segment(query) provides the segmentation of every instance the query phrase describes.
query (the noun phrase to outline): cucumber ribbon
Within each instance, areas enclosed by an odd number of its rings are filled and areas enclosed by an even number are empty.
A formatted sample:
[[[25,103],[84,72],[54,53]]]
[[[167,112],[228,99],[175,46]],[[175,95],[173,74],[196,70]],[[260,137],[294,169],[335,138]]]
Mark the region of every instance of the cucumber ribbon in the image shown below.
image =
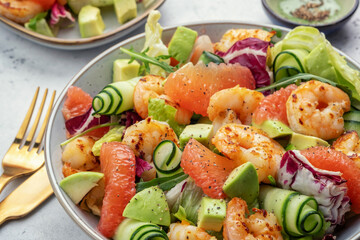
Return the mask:
[[[318,208],[318,204],[314,198],[309,196],[303,195],[297,192],[264,185],[260,189],[259,199],[261,208],[274,213],[286,234],[292,237],[300,237],[314,235],[321,231],[324,224],[324,220],[322,215]]]

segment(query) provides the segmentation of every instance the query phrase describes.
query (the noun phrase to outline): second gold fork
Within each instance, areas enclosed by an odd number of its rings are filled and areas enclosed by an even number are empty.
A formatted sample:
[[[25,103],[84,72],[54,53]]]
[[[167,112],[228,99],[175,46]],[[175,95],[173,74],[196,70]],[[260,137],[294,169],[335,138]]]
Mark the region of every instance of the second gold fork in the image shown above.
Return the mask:
[[[44,134],[52,108],[55,97],[55,90],[52,94],[48,108],[42,124],[34,143],[33,142],[35,135],[45,103],[47,97],[48,89],[45,90],[39,109],[29,133],[26,138],[26,132],[34,110],[40,89],[39,86],[36,91],[24,120],[12,144],[2,160],[3,173],[0,177],[0,193],[7,184],[12,180],[21,176],[32,173],[39,169],[45,162],[44,155],[43,146],[41,146]],[[24,139],[26,143],[23,143]]]

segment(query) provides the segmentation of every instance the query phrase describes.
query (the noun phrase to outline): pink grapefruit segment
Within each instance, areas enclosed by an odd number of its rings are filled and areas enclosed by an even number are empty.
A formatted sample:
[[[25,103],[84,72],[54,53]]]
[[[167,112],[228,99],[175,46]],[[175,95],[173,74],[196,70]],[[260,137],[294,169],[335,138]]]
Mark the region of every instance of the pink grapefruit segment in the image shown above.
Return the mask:
[[[182,107],[201,115],[207,116],[207,108],[209,104],[210,98],[214,93],[223,89],[231,88],[237,85],[251,89],[255,89],[255,81],[249,69],[238,64],[222,64],[218,65],[214,63],[210,63],[207,67],[203,64],[194,65],[189,63],[175,72],[170,74],[165,84],[165,94],[167,95]]]
[[[342,173],[342,177],[347,181],[348,191],[348,195],[350,198],[352,204],[351,208],[355,213],[360,214],[360,169],[356,167],[355,162],[350,159],[343,153],[326,147],[318,146],[319,147],[314,147],[301,151],[301,154],[307,158],[311,164],[318,168],[330,171],[338,171]]]
[[[256,124],[260,125],[263,121],[268,120],[277,120],[287,125],[289,125],[287,117],[286,108],[286,103],[292,91],[298,87],[293,84],[274,92],[273,94],[267,96],[262,100],[257,108],[253,114],[253,120]]]
[[[222,188],[227,178],[231,172],[236,166],[235,162],[225,157],[216,154],[211,151],[196,140],[194,139],[190,139],[183,152],[181,160],[181,166],[186,174],[187,174],[194,179],[196,185],[202,188],[205,194],[212,198],[220,199],[226,197],[225,193],[223,192]]]
[[[135,194],[136,193],[135,184],[135,156],[133,151],[125,144],[118,142],[110,142],[108,143],[103,143],[100,154],[101,169],[104,174],[105,182],[105,192],[99,225],[98,226],[99,231],[105,236],[110,238],[114,235],[115,231],[124,218],[122,215],[125,208],[128,203]]]

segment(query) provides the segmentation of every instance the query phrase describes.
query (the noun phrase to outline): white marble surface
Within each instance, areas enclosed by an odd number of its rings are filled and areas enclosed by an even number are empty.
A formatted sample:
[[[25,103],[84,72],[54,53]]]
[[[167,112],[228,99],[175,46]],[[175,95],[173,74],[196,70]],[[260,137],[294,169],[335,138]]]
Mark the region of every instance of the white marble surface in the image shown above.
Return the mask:
[[[111,44],[94,49],[78,51],[64,51],[47,48],[22,38],[4,28],[0,28],[0,109],[2,109],[0,116],[0,157],[3,157],[16,134],[37,86],[39,86],[60,92],[66,84],[84,65],[101,52],[108,48]],[[230,20],[261,23],[271,23],[270,19],[266,16],[259,0],[167,0],[160,8],[162,15],[160,22],[163,26],[170,26],[188,23],[192,21],[209,20]],[[90,239],[87,235],[75,224],[62,208],[54,196],[52,196],[31,214],[19,220],[9,221],[0,226],[0,239]],[[360,38],[360,10],[357,10],[354,16],[343,28],[328,36],[332,44],[343,51],[351,57],[360,62],[359,42]],[[0,196],[1,200],[22,181],[18,181],[8,186]],[[142,27],[133,34],[144,31]]]

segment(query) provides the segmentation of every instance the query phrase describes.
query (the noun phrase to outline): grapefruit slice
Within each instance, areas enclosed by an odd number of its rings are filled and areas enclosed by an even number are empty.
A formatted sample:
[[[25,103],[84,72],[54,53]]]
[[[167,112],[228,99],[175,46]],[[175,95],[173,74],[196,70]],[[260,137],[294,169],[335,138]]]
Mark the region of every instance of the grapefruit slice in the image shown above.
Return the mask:
[[[238,64],[222,64],[218,65],[214,63],[210,63],[207,67],[202,63],[195,65],[188,63],[177,71],[169,75],[165,84],[165,94],[167,95],[182,107],[201,115],[207,116],[207,110],[211,96],[219,90],[235,87],[237,85],[251,89],[255,89],[255,81],[249,69]]]
[[[89,109],[92,105],[92,97],[87,93],[80,88],[75,86],[70,86],[67,92],[67,97],[65,101],[63,106],[62,111],[65,121],[78,116],[85,114]],[[109,127],[104,127],[102,128],[96,129],[86,134],[87,136],[91,136],[97,138],[97,139],[102,137],[109,129]],[[69,133],[67,137],[71,137]]]
[[[289,125],[287,117],[286,108],[286,103],[292,91],[298,87],[293,84],[274,92],[273,94],[267,96],[262,100],[253,114],[253,120],[255,124],[260,125],[263,121],[268,120],[277,120],[287,125]]]
[[[115,231],[124,218],[122,214],[127,204],[136,193],[135,184],[135,156],[132,150],[125,144],[118,142],[110,142],[106,143],[103,143],[100,155],[101,168],[105,179],[105,192],[99,225],[98,226],[99,231],[105,236],[110,238],[114,235]]]
[[[194,139],[190,139],[183,152],[181,160],[181,166],[186,174],[188,174],[194,181],[197,186],[201,187],[205,194],[212,198],[218,199],[225,198],[226,196],[222,188],[227,178],[232,171],[236,166],[235,162],[229,159],[216,154],[211,151],[200,143]]]
[[[338,171],[342,173],[342,177],[347,181],[348,191],[348,195],[352,203],[351,210],[358,214],[360,213],[360,169],[356,167],[355,162],[348,158],[344,153],[325,147],[321,146],[317,146],[301,151],[301,154],[307,158],[312,165],[318,168],[330,171]]]

